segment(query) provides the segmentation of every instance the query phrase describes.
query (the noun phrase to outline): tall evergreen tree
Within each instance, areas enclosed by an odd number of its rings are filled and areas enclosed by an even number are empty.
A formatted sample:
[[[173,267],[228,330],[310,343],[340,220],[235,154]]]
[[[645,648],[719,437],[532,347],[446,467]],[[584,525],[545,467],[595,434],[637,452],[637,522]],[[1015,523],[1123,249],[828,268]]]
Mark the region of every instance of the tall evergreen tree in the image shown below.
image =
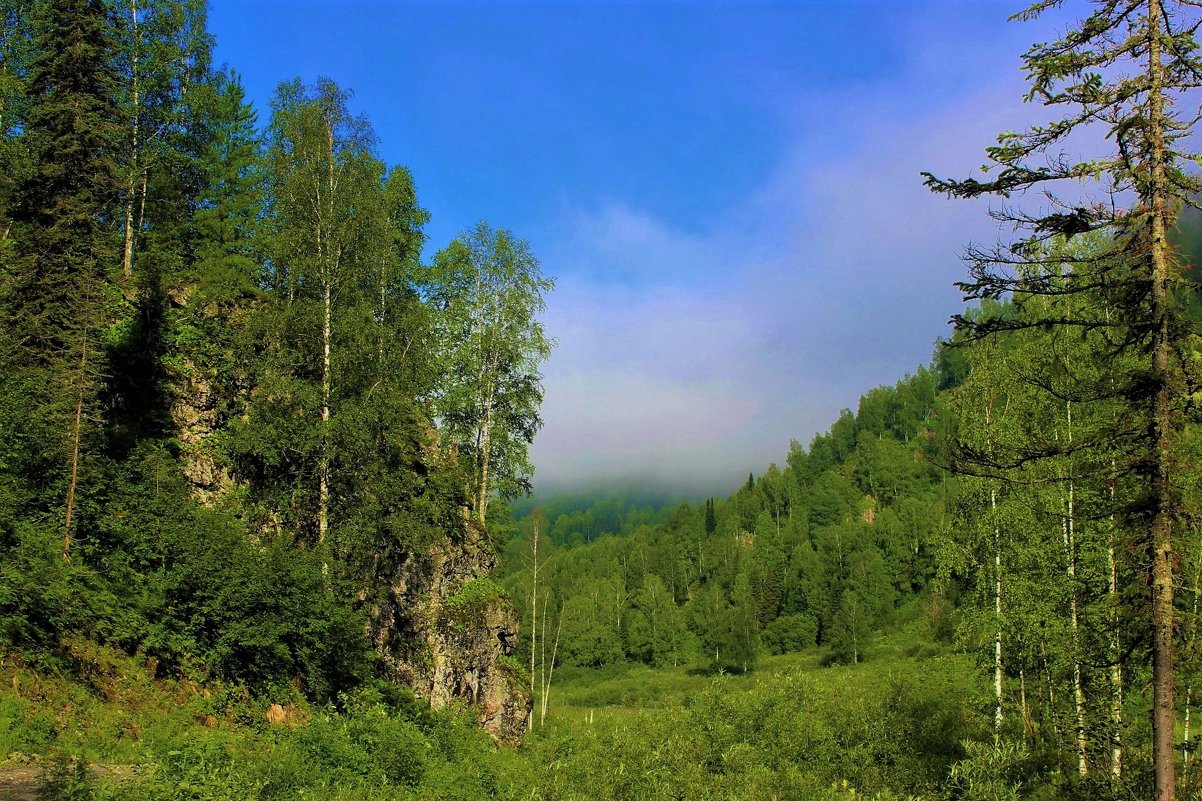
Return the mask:
[[[11,210],[15,200],[14,193],[22,181],[27,165],[26,142],[21,133],[27,111],[26,82],[32,50],[32,20],[28,10],[28,3],[23,0],[4,0],[0,5],[0,243],[9,244],[12,230]]]
[[[204,141],[200,159],[202,181],[190,230],[190,255],[172,286],[165,357],[174,398],[175,424],[184,470],[198,495],[206,498],[218,485],[228,466],[228,455],[216,453],[220,435],[243,411],[255,368],[258,329],[266,302],[261,286],[262,274],[257,245],[265,202],[265,172],[256,112],[250,105],[236,73],[221,72],[196,91],[203,92]]]
[[[1140,364],[1115,380],[1084,382],[1063,398],[1076,401],[1106,396],[1122,400],[1126,410],[1102,441],[1034,441],[1016,463],[1099,447],[1115,453],[1115,466],[1095,479],[1135,478],[1138,490],[1117,498],[1138,548],[1147,554],[1147,620],[1152,631],[1154,775],[1157,801],[1171,801],[1176,791],[1174,755],[1174,550],[1180,550],[1181,510],[1173,459],[1189,394],[1184,360],[1189,332],[1182,310],[1184,274],[1166,239],[1183,203],[1189,203],[1202,186],[1188,168],[1197,158],[1183,150],[1191,128],[1190,118],[1175,110],[1187,93],[1202,86],[1202,64],[1194,36],[1199,24],[1194,2],[1179,0],[1108,0],[1057,40],[1032,47],[1023,58],[1029,82],[1028,99],[1065,112],[1050,124],[1003,134],[987,152],[995,174],[991,179],[944,180],[925,174],[929,188],[957,197],[1010,196],[1036,188],[1052,200],[1047,208],[1031,212],[1005,208],[996,215],[1026,232],[1015,243],[994,249],[969,250],[970,279],[960,285],[968,298],[995,298],[1013,293],[1019,308],[1031,298],[1080,296],[1092,301],[1054,307],[1051,314],[956,321],[975,338],[1022,328],[1102,331],[1113,354],[1139,355]],[[1068,136],[1083,136],[1087,128],[1112,149],[1089,160],[1072,160],[1061,151]],[[1102,232],[1106,244],[1087,253],[1069,254],[1046,245],[1092,231]],[[1060,3],[1043,0],[1015,16],[1031,20]],[[1004,467],[987,454],[976,453],[971,461]],[[1061,183],[1072,187],[1065,196],[1052,194]],[[1129,192],[1135,203],[1125,208],[1118,204]],[[1077,187],[1092,182],[1093,196]]]
[[[46,0],[33,18],[34,37],[26,85],[28,108],[25,131],[32,169],[20,186],[13,213],[19,250],[2,285],[7,337],[2,357],[13,388],[27,393],[30,415],[25,421],[8,420],[6,426],[26,426],[32,436],[33,462],[25,465],[27,481],[38,487],[40,512],[61,506],[62,559],[69,559],[87,460],[92,454],[101,410],[98,404],[105,370],[104,331],[113,321],[108,267],[111,254],[107,217],[115,189],[114,149],[118,143],[111,24],[106,6],[99,0]]]

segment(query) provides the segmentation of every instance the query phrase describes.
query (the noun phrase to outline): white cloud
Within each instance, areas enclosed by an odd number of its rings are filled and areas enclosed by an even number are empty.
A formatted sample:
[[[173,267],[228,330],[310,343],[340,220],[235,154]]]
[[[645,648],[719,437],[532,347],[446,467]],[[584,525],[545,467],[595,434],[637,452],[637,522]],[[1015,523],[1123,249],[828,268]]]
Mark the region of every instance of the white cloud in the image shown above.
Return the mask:
[[[827,148],[812,150],[814,138],[801,130],[769,179],[756,192],[734,200],[715,226],[700,233],[681,231],[630,202],[606,201],[591,209],[567,209],[544,260],[548,271],[561,275],[546,323],[561,345],[546,368],[545,428],[533,447],[539,487],[624,478],[661,481],[678,488],[735,486],[749,469],[760,473],[770,461],[783,459],[790,437],[806,441],[873,385],[892,382],[928,359],[935,338],[946,333],[946,319],[961,306],[952,282],[964,275],[957,255],[971,239],[992,241],[997,233],[982,204],[948,201],[925,190],[918,172],[925,169],[957,176],[969,173],[996,132],[1022,122],[1017,80],[995,83],[924,109],[904,95],[921,73],[867,90],[840,108],[800,108],[793,125],[825,117]]]

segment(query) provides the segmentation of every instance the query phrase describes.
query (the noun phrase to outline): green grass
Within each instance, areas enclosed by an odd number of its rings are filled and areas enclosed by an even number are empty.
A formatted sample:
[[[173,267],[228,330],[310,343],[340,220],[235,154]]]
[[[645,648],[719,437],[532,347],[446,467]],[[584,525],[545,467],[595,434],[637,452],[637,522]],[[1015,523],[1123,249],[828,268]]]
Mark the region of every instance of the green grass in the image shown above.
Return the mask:
[[[0,769],[50,763],[56,754],[82,759],[109,771],[93,781],[94,798],[116,801],[301,800],[519,799],[614,801],[796,799],[800,801],[850,801],[854,798],[942,798],[951,767],[965,758],[964,741],[980,738],[988,692],[966,657],[925,642],[913,626],[903,625],[874,644],[863,664],[825,666],[830,656],[823,648],[762,659],[757,670],[746,675],[718,675],[690,666],[659,669],[627,664],[600,669],[557,669],[547,724],[518,749],[499,748],[473,726],[471,709],[434,713],[402,692],[368,688],[341,700],[338,709],[309,706],[287,687],[279,698],[255,698],[234,686],[153,680],[139,661],[96,646],[75,645],[73,676],[40,674],[9,658],[0,665]],[[290,725],[269,726],[266,713],[271,700],[289,704]]]
[[[758,669],[746,675],[716,675],[692,666],[658,669],[626,664],[597,670],[569,669],[557,671],[547,723],[525,746],[532,755],[532,798],[607,801],[674,799],[760,799],[943,798],[951,767],[966,756],[964,741],[981,738],[989,692],[968,658],[926,641],[917,628],[903,623],[896,632],[879,638],[861,664],[825,666],[831,655],[823,648],[761,659]]]
[[[221,799],[374,799],[378,800],[520,798],[524,790],[518,754],[495,745],[475,724],[472,710],[433,712],[404,692],[366,688],[341,700],[339,709],[307,705],[289,688],[278,698],[255,698],[241,688],[214,683],[203,686],[184,680],[152,680],[143,663],[107,649],[79,645],[71,655],[77,670],[70,676],[33,671],[11,656],[0,662],[0,772],[62,764],[64,756],[101,768],[90,797],[120,801],[217,801]],[[267,713],[272,700],[285,703],[290,716],[286,725],[270,726]]]

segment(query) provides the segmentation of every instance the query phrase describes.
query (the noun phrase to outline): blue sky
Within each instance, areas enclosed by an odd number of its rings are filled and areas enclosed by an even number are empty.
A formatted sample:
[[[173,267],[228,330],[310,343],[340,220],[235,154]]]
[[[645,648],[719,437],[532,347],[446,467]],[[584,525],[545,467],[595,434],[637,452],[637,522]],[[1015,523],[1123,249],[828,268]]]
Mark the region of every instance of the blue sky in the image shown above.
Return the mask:
[[[966,176],[998,131],[1024,122],[1018,54],[1057,32],[1053,23],[1006,23],[1014,3],[964,1],[443,3],[210,0],[210,28],[217,38],[216,57],[237,69],[264,118],[272,89],[282,79],[327,76],[355,92],[354,107],[369,116],[380,139],[380,157],[413,170],[421,201],[431,212],[431,251],[479,218],[513,230],[530,243],[558,284],[544,322],[560,346],[546,367],[545,426],[533,448],[540,490],[606,480],[661,482],[696,491],[720,491],[782,459],[792,438],[806,442],[873,385],[893,382],[925,360],[959,302],[951,283],[964,274],[957,255],[968,241],[997,237],[981,206],[934,197],[921,187],[920,169]]]

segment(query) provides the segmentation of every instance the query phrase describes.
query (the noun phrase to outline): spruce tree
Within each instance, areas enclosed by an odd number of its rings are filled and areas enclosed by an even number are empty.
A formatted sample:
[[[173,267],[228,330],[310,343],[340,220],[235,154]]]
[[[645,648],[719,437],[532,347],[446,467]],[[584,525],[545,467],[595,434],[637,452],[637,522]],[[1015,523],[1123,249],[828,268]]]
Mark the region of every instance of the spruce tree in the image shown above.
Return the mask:
[[[165,358],[176,403],[176,429],[182,448],[181,461],[196,493],[203,497],[216,490],[222,471],[229,468],[227,457],[216,447],[222,431],[244,410],[250,378],[254,371],[260,309],[267,303],[260,288],[261,268],[256,246],[264,208],[263,140],[257,128],[257,117],[236,74],[221,72],[201,88],[204,140],[199,161],[202,181],[192,217],[191,254],[172,284],[168,318],[169,344]]]
[[[100,414],[98,403],[105,367],[103,334],[114,320],[108,271],[112,255],[108,217],[116,186],[113,154],[118,138],[114,101],[115,78],[112,62],[112,29],[106,6],[101,0],[46,0],[33,18],[34,39],[26,84],[28,109],[24,131],[32,166],[19,189],[12,216],[19,249],[11,265],[2,300],[8,334],[2,357],[12,384],[28,393],[28,419],[6,421],[7,425],[23,425],[45,437],[26,472],[44,511],[61,504],[62,558],[69,559],[86,463],[90,456]]]
[[[994,473],[1039,459],[1103,448],[1115,460],[1090,476],[1078,464],[1073,480],[1125,481],[1131,490],[1116,495],[1114,511],[1127,522],[1132,538],[1129,548],[1147,554],[1128,570],[1146,569],[1146,576],[1127,574],[1125,580],[1149,587],[1145,619],[1151,628],[1153,767],[1157,801],[1171,801],[1176,792],[1174,754],[1174,550],[1180,550],[1181,508],[1174,458],[1189,396],[1185,358],[1190,330],[1183,315],[1184,273],[1166,238],[1181,209],[1202,187],[1188,167],[1197,157],[1183,150],[1192,125],[1187,94],[1202,86],[1202,64],[1194,36],[1199,26],[1195,3],[1184,0],[1108,0],[1055,41],[1035,45],[1023,57],[1029,84],[1027,98],[1064,114],[1048,124],[1002,134],[988,151],[988,179],[948,180],[925,174],[930,189],[957,197],[995,196],[1006,199],[1038,189],[1046,205],[1028,210],[1006,205],[993,214],[1021,232],[1014,242],[995,248],[969,248],[969,280],[959,284],[968,299],[1013,297],[1019,313],[1012,317],[956,318],[957,325],[972,339],[1022,329],[1103,334],[1111,361],[1136,356],[1138,365],[1099,382],[1084,378],[1070,391],[1058,390],[1061,399],[1078,402],[1107,397],[1123,402],[1123,414],[1097,439],[1034,438],[1011,459],[962,448],[962,460]],[[1065,154],[1069,140],[1106,143],[1093,159],[1074,159]],[[1062,247],[1078,235],[1097,231],[1102,244],[1075,254]],[[1039,298],[1074,298],[1037,314],[1024,311]],[[1015,16],[1032,20],[1060,3],[1042,0]]]
[[[32,46],[31,18],[26,9],[27,3],[16,0],[1,0],[0,5],[0,242],[6,247],[11,243],[13,194],[21,183],[27,167],[26,140],[20,134],[24,125],[27,109],[26,82]]]

